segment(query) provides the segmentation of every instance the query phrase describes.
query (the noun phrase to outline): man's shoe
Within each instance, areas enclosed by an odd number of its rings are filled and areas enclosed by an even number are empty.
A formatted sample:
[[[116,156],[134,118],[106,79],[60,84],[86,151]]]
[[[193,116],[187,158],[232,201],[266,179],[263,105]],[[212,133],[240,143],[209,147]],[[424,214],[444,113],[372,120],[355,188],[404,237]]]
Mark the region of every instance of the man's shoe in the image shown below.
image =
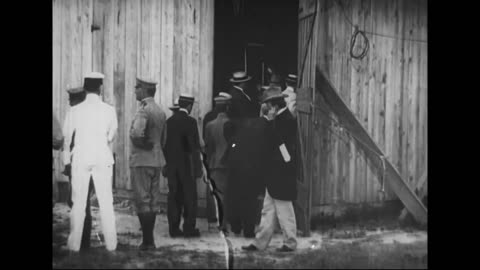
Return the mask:
[[[184,232],[184,237],[187,238],[200,237],[200,233],[198,229],[194,229],[193,231],[188,232]]]
[[[241,250],[250,251],[257,251],[258,249],[255,245],[251,244],[248,246],[244,246],[240,247],[243,249]]]
[[[294,251],[294,249],[287,247],[289,246],[284,245],[280,248],[277,248],[276,251],[281,252],[290,252]]]
[[[179,237],[183,237],[184,235],[183,231],[179,230],[177,230],[169,233],[170,235],[170,237],[174,238]]]

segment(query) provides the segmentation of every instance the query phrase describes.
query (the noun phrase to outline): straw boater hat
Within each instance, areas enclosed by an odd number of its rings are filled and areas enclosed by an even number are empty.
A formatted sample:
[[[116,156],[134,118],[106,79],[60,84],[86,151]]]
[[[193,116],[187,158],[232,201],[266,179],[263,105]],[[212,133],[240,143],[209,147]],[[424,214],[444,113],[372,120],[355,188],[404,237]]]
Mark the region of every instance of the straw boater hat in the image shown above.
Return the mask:
[[[296,84],[297,82],[297,76],[294,74],[288,74],[288,77],[287,75],[286,81],[292,84]]]
[[[180,108],[178,103],[179,99],[180,98],[176,98],[174,101],[173,105],[169,107],[170,110],[175,111],[179,109]]]
[[[230,99],[233,97],[231,95],[225,92],[219,92],[218,96],[224,97]]]
[[[232,78],[231,77],[230,82],[235,83],[245,82],[250,80],[253,78],[250,76],[248,76],[246,72],[242,71],[236,71],[238,72],[234,72]]]
[[[182,107],[182,104],[186,104],[185,103],[189,104],[189,103],[193,104],[194,102],[194,98],[191,94],[183,93],[182,93],[179,98],[179,106]]]
[[[261,101],[262,99],[262,103],[263,103],[276,99],[282,99],[288,96],[288,95],[282,93],[282,91],[280,87],[275,86],[271,86],[266,90],[264,92]]]
[[[232,97],[232,96],[227,93],[223,92],[220,92],[218,96],[214,98],[214,101],[216,105],[221,104],[230,104]]]

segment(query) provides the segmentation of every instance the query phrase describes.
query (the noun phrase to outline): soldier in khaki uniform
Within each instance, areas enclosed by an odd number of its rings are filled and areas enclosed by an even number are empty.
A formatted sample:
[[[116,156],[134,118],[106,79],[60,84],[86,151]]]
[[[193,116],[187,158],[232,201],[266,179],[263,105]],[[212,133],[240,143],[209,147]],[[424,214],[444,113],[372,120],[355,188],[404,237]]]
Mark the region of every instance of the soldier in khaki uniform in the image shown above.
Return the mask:
[[[131,147],[131,152],[129,162],[131,173],[131,179],[135,197],[135,204],[139,219],[143,235],[143,241],[139,248],[143,250],[155,249],[153,233],[155,222],[157,212],[161,209],[159,207],[160,191],[159,182],[162,169],[166,164],[163,150],[166,140],[166,114],[154,100],[154,96],[156,89],[156,83],[149,81],[137,78],[137,83],[135,87],[136,98],[141,104],[132,122],[130,131]]]

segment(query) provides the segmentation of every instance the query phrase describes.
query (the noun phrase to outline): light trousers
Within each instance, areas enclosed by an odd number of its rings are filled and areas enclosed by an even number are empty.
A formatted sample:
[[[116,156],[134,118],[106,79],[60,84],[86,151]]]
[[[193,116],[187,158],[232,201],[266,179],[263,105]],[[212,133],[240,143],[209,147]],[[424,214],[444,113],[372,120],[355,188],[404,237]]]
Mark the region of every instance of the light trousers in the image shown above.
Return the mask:
[[[292,201],[277,200],[271,197],[267,189],[266,191],[262,211],[262,215],[259,230],[253,243],[258,249],[263,250],[268,246],[274,234],[275,228],[278,224],[282,230],[283,236],[283,244],[290,248],[295,249],[297,245],[296,236],[296,220]]]
[[[99,204],[102,229],[105,239],[106,249],[111,251],[116,249],[117,243],[117,237],[115,223],[115,217],[113,205],[112,182],[112,165],[104,166],[97,165],[87,166],[77,165],[73,162],[72,169],[72,195],[73,207],[70,213],[70,233],[68,239],[68,249],[79,252],[80,248],[85,216],[85,210],[87,199],[90,178],[92,176],[96,194]]]

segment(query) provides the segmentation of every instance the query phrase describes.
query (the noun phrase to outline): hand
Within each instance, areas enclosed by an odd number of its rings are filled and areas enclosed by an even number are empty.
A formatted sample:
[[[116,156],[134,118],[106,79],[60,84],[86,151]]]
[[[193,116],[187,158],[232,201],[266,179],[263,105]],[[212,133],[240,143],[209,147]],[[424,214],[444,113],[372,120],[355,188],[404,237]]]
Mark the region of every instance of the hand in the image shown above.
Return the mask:
[[[267,113],[267,117],[269,120],[273,120],[275,118],[276,114],[276,109],[273,107],[271,107],[268,111]]]

